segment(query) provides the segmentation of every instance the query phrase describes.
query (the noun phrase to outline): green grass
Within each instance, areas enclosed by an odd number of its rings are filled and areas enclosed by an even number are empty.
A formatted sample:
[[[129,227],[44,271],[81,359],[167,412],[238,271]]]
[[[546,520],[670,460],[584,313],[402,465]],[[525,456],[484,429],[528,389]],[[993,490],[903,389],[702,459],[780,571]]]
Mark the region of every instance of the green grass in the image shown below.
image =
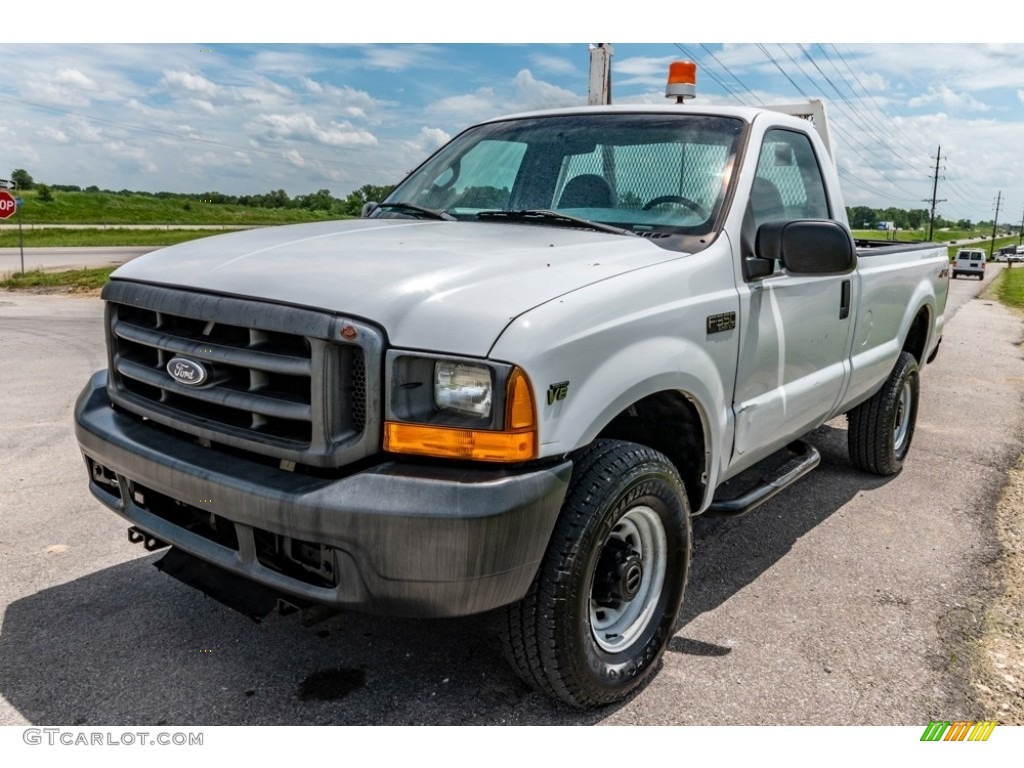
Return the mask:
[[[959,230],[934,231],[932,241],[940,244],[957,243],[952,245],[947,245],[948,256],[951,260],[955,258],[956,253],[963,248],[982,249],[988,253],[991,242],[991,232]],[[853,230],[854,239],[879,240],[887,240],[891,233],[877,230]],[[926,232],[901,230],[896,233],[897,238],[896,242],[923,242]],[[1016,245],[1020,239],[1016,236],[996,237],[993,248],[993,252],[998,252],[999,248],[1009,245]],[[965,242],[980,237],[985,239],[978,242]]]
[[[101,288],[108,280],[115,267],[95,269],[85,269],[56,272],[30,271],[23,274],[14,274],[7,277],[0,275],[0,288],[11,290],[25,290],[68,289],[72,291],[88,291]]]
[[[1009,306],[1019,309],[1024,309],[1024,265],[1015,265],[1002,271],[993,290],[998,299]]]
[[[160,229],[156,230],[108,229],[47,229],[27,230],[23,232],[25,248],[42,247],[155,246],[172,245],[178,243],[224,233],[231,230],[215,229],[190,230]],[[19,248],[19,234],[17,230],[0,230],[0,247]]]
[[[965,240],[980,237],[985,237],[991,234],[975,230],[955,230],[939,231],[933,231],[931,241],[941,243],[947,243],[953,241],[960,243]],[[896,242],[922,242],[926,240],[927,230],[899,230],[896,234]],[[853,230],[854,239],[881,240],[889,239],[891,233],[882,230],[864,229]]]
[[[280,224],[318,221],[341,218],[328,212],[307,210],[300,208],[265,208],[237,205],[205,203],[197,200],[152,197],[143,195],[122,195],[100,192],[75,192],[53,191],[53,201],[45,202],[38,200],[36,190],[24,190],[17,194],[24,200],[19,213],[3,223],[16,224],[20,215],[24,224],[51,223],[78,224],[197,224],[217,225]]]

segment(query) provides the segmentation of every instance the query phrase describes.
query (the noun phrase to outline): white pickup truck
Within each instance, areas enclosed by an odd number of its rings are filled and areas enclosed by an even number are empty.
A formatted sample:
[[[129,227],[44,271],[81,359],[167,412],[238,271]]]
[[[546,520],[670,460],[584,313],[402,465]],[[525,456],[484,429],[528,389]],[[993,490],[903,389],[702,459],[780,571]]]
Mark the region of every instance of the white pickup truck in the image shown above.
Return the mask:
[[[799,438],[842,413],[848,416],[851,461],[868,473],[899,473],[914,433],[921,368],[937,354],[950,275],[945,248],[930,244],[858,248],[852,240],[822,115],[810,120],[768,109],[668,105],[571,108],[490,120],[463,132],[414,171],[380,204],[369,204],[362,219],[241,232],[167,248],[123,265],[104,289],[109,366],[92,377],[76,405],[76,428],[94,496],[130,522],[130,536],[150,549],[172,546],[158,567],[251,614],[267,612],[277,597],[313,613],[320,606],[419,617],[455,616],[496,610],[507,657],[519,675],[536,689],[579,707],[618,701],[651,676],[674,631],[687,580],[693,515],[745,513],[813,468],[820,457]],[[767,459],[775,464],[766,479],[725,496],[722,485]]]

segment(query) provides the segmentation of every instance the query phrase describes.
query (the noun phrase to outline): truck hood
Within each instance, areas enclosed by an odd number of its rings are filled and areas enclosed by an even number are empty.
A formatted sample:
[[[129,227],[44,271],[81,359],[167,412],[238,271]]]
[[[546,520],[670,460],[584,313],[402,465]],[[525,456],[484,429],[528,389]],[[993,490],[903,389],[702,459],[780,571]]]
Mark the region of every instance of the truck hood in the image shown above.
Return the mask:
[[[188,242],[139,257],[116,270],[115,278],[310,307],[361,318],[384,327],[393,346],[484,356],[511,320],[532,308],[594,282],[682,256],[641,238],[590,231],[522,224],[432,221],[401,219],[361,219],[258,229]]]

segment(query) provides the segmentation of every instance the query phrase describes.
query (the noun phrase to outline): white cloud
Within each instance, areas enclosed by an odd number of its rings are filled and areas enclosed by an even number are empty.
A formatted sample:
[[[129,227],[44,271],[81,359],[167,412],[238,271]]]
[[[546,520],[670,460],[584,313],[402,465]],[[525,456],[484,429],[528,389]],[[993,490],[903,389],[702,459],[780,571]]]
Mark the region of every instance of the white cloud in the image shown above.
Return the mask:
[[[490,87],[483,87],[470,94],[460,94],[444,98],[429,106],[428,110],[432,113],[443,115],[450,120],[455,120],[462,124],[479,120],[494,114],[496,105],[500,103],[495,97],[495,90]]]
[[[66,133],[52,126],[45,126],[40,129],[39,134],[43,138],[48,139],[56,143],[65,144],[71,141]]]
[[[438,128],[432,128],[423,126],[416,136],[404,142],[404,147],[409,157],[413,159],[417,158],[421,160],[449,141],[451,137],[446,131]]]
[[[200,108],[212,110],[215,105],[226,104],[236,104],[247,101],[259,102],[259,98],[245,94],[242,89],[232,86],[221,86],[202,75],[182,70],[170,70],[164,72],[160,83],[173,94],[183,97],[187,97],[191,103],[205,105]]]
[[[169,71],[164,74],[163,83],[173,89],[182,89],[192,94],[199,94],[211,98],[216,98],[222,89],[209,80],[202,76],[183,71]]]
[[[429,114],[444,122],[453,122],[457,128],[463,128],[472,123],[502,114],[579,105],[585,104],[585,97],[545,81],[536,79],[528,69],[523,69],[509,82],[502,83],[497,87],[482,87],[471,93],[457,95],[441,99],[428,107]]]
[[[516,76],[514,82],[516,90],[516,101],[519,108],[528,110],[535,109],[555,108],[579,105],[585,103],[584,99],[571,91],[549,83],[535,79],[529,69],[523,69]]]
[[[534,53],[529,56],[529,60],[536,69],[556,74],[576,74],[580,72],[580,68],[576,63],[569,59],[563,57],[551,55],[543,53]]]
[[[154,173],[158,172],[158,167],[149,157],[144,149],[119,141],[110,141],[103,144],[103,149],[107,156],[124,167],[147,173]]]
[[[362,49],[364,64],[370,68],[391,71],[400,71],[416,68],[432,68],[445,65],[444,54],[437,47],[429,45],[415,45],[393,46],[384,47],[371,45]]]
[[[77,143],[95,143],[103,140],[103,134],[99,128],[84,118],[79,116],[72,116],[67,122],[67,132]]]
[[[369,132],[353,128],[350,124],[344,124],[333,122],[327,127],[321,126],[313,116],[305,113],[293,114],[264,114],[258,116],[257,122],[267,135],[275,138],[304,140],[330,146],[361,146],[377,144],[377,139]]]
[[[974,111],[989,111],[991,107],[975,98],[970,93],[958,93],[946,85],[929,88],[927,93],[908,100],[907,105],[914,108],[929,105],[936,104],[947,108]]]
[[[217,110],[212,103],[204,99],[190,99],[189,102],[207,114],[215,114]]]
[[[63,85],[67,85],[92,91],[98,90],[98,86],[94,81],[79,70],[74,68],[66,68],[58,71],[53,81]]]

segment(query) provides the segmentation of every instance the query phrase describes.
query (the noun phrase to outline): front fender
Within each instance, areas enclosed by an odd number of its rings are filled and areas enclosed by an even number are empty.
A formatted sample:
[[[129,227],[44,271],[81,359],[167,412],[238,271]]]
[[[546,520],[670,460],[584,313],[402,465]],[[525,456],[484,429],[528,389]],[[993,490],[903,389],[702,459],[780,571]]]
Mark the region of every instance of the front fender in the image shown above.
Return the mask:
[[[514,321],[496,343],[490,356],[523,366],[532,382],[538,413],[540,456],[560,456],[588,444],[618,415],[648,395],[668,391],[680,392],[695,405],[702,423],[706,455],[699,458],[712,489],[730,450],[732,439],[731,396],[734,385],[739,328],[709,332],[708,316],[738,312],[738,300],[730,284],[714,285],[724,270],[716,270],[713,262],[694,262],[647,269],[590,287],[534,309]]]

